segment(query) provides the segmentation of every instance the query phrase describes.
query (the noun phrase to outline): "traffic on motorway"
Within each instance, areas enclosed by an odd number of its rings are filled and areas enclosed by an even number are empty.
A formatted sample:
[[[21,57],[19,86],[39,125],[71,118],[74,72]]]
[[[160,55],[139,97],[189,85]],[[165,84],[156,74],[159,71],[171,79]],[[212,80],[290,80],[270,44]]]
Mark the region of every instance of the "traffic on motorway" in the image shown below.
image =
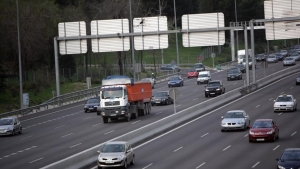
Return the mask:
[[[135,120],[133,116],[133,122],[116,121],[112,121],[108,124],[104,124],[105,122],[99,120],[99,116],[92,112],[88,113],[82,113],[85,102],[80,105],[71,105],[63,107],[57,110],[52,110],[39,115],[39,113],[29,116],[19,118],[22,124],[23,130],[22,135],[18,135],[14,137],[5,136],[0,139],[1,143],[8,145],[0,154],[1,161],[5,168],[16,168],[21,166],[27,164],[29,168],[39,168],[60,160],[91,147],[133,130],[156,121],[172,114],[173,112],[169,105],[152,107],[150,116],[140,117]],[[209,84],[197,85],[197,78],[188,79],[184,74],[183,76],[184,86],[176,87],[180,94],[176,102],[176,109],[181,110],[185,109],[193,105],[211,98],[205,98],[206,87]],[[211,70],[211,82],[217,80],[223,82],[227,92],[235,89],[243,85],[243,81],[227,81],[227,71],[219,71]],[[276,121],[276,125],[279,127],[281,132],[284,127],[273,115],[269,117],[258,118],[252,113],[251,109],[247,110],[242,106],[237,104],[239,106],[225,111],[223,109],[221,115],[228,111],[235,110],[245,110],[253,122],[257,119],[272,119]],[[148,104],[156,103],[151,98],[157,93],[163,91],[169,91],[167,81],[157,83]],[[133,168],[143,168],[142,153],[134,151],[136,156]],[[266,71],[270,74],[283,69],[282,65],[269,65]],[[215,127],[210,126],[220,131],[221,124],[220,119],[220,114],[213,120]],[[257,69],[259,78],[263,78],[263,70],[259,65]],[[152,167],[157,168],[166,168],[164,163],[160,166],[155,166],[153,162]],[[224,134],[231,135],[235,133],[241,133],[243,130],[235,132],[225,132]],[[10,163],[20,156],[24,157],[16,163]],[[296,99],[300,99],[293,92],[288,94],[292,94]],[[64,149],[67,150],[63,153],[57,153]],[[267,105],[274,109],[272,103]],[[253,127],[255,123],[252,123],[248,127]],[[284,138],[280,132],[280,140]],[[182,163],[189,167],[190,164]],[[295,81],[295,75],[291,78]],[[280,110],[277,114],[282,115]],[[272,97],[276,99],[279,95]],[[295,83],[292,81],[295,90]],[[128,165],[132,162],[133,161],[128,161]],[[59,147],[54,149],[50,147]],[[152,89],[150,82],[149,87]],[[208,127],[200,127],[204,129]],[[277,83],[274,87],[277,88]],[[290,112],[288,115],[292,115]]]

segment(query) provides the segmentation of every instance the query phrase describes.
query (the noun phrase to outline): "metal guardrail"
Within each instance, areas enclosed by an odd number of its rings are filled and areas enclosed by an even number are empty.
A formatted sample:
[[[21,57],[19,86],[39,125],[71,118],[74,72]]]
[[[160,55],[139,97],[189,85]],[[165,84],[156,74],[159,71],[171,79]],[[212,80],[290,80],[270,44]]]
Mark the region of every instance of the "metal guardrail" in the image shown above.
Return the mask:
[[[8,112],[0,114],[0,118],[4,117],[13,116],[24,116],[30,114],[47,110],[55,108],[60,106],[69,104],[77,102],[86,100],[89,98],[96,97],[100,91],[101,86],[93,88],[74,92],[62,95],[58,97],[55,97],[39,105],[33,106],[28,108],[15,110]]]

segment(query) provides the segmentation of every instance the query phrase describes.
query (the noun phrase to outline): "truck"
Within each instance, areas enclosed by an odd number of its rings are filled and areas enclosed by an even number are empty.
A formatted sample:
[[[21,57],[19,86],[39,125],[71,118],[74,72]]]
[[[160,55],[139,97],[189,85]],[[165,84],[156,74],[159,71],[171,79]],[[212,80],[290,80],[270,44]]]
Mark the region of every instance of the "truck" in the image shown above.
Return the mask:
[[[237,58],[238,64],[242,64],[243,60],[245,57],[246,53],[245,49],[241,49],[243,50],[238,50],[237,53]],[[251,49],[248,49],[248,55],[250,59],[251,53]]]
[[[133,79],[128,77],[119,77],[117,78],[108,78],[102,80],[102,85],[100,91],[100,109],[97,109],[97,115],[101,115],[104,123],[108,123],[108,121],[115,121],[120,119],[124,119],[128,122],[131,118],[133,119],[137,119],[139,115],[145,116],[151,112],[152,87],[150,82],[133,82]]]

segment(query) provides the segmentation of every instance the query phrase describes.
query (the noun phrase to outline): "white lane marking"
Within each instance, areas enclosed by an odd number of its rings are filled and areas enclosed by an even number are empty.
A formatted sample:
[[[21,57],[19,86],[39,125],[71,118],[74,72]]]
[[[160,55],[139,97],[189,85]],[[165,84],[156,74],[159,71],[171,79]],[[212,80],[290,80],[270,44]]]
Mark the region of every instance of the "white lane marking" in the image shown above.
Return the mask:
[[[136,121],[130,124],[134,124],[140,122],[142,120],[137,120],[139,121]]]
[[[81,143],[68,147],[71,148],[81,145],[83,143]]]
[[[196,169],[197,169],[201,167],[206,164],[204,161],[203,163],[196,167]]]
[[[193,101],[198,99],[199,98],[195,98],[194,100],[193,98]]]
[[[250,134],[247,134],[243,137],[246,137]]]
[[[295,135],[297,132],[296,130],[295,132],[291,134],[291,136]]]
[[[225,151],[232,146],[230,145],[228,146],[227,147],[222,150]]]
[[[269,101],[274,99],[272,98],[270,98]]]
[[[13,153],[11,154],[10,155],[10,156],[15,155],[18,153]]]
[[[74,133],[70,133],[68,134],[60,137],[62,138],[66,137],[73,134]]]
[[[25,150],[21,150],[17,152],[21,152],[20,153],[24,151]]]
[[[232,84],[234,85],[238,84],[236,83]]]
[[[159,112],[154,115],[162,114],[161,113],[163,112]]]
[[[283,114],[281,113],[277,114],[279,115]]]
[[[261,105],[257,105],[256,108],[257,108]]]
[[[284,94],[284,92],[280,93],[283,94]]]
[[[62,125],[55,128],[56,129],[57,129],[65,126],[66,125]]]
[[[114,132],[116,130],[111,130],[113,131],[110,131],[104,134],[104,135]]]
[[[45,157],[41,157],[43,158],[40,158],[30,162],[28,163],[33,163],[37,161],[41,160]]]
[[[22,140],[32,137],[32,134],[31,136],[25,137],[19,140]]]
[[[183,148],[184,147],[180,147],[177,149],[173,151],[175,152]]]
[[[293,89],[293,87],[289,88],[292,89]]]
[[[180,104],[175,107],[177,107],[181,106],[181,104]]]
[[[103,123],[99,123],[92,126],[93,127],[97,126]]]
[[[10,156],[11,155],[5,155],[7,156],[2,156],[6,158]]]
[[[279,145],[277,145],[273,150],[273,151],[277,149],[277,148],[281,146]]]
[[[195,91],[199,90],[197,89],[195,90],[193,91]]]
[[[261,162],[258,162],[256,163],[251,167],[254,168]]]
[[[154,164],[152,163],[148,165],[141,169],[145,169],[151,166],[152,165]]]
[[[210,133],[207,133],[203,135],[200,137],[204,137]]]
[[[85,120],[93,117],[91,117],[91,116],[89,117],[84,118],[81,120]]]

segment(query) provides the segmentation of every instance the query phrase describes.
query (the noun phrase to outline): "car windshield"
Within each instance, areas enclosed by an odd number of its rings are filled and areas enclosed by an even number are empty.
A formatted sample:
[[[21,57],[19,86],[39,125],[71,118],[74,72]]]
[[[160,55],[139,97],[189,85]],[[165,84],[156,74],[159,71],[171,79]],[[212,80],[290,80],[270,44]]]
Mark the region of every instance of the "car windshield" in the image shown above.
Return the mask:
[[[283,60],[293,60],[293,58],[286,58]]]
[[[179,80],[181,79],[178,77],[172,77],[171,76],[170,81],[174,81]]]
[[[11,119],[0,119],[0,123],[1,127],[3,125],[12,125],[13,124],[13,120]]]
[[[300,78],[300,74],[299,73],[297,77]]]
[[[168,95],[167,92],[159,92],[155,94],[155,97],[163,97]]]
[[[250,58],[248,58],[248,62],[252,62],[252,59]],[[246,62],[246,59],[243,59],[243,62]]]
[[[300,151],[285,151],[282,156],[281,159],[283,161],[300,161]]]
[[[201,64],[196,64],[198,65],[194,65],[194,68],[201,68],[205,67]]]
[[[275,55],[269,55],[268,58],[275,58]]]
[[[292,98],[287,96],[285,97],[278,97],[276,101],[277,102],[291,102],[292,100]]]
[[[199,74],[198,77],[208,77],[208,74]]]
[[[123,144],[106,144],[103,149],[102,152],[108,153],[115,152],[124,152],[125,150],[125,145]]]
[[[187,71],[189,72],[196,72],[195,69],[191,69],[189,70]]]
[[[89,103],[98,103],[100,102],[96,99],[90,99],[86,102]]]
[[[298,56],[298,53],[292,53],[291,56]]]
[[[206,86],[211,87],[216,87],[220,86],[220,82],[211,82]]]
[[[261,54],[258,54],[257,57],[263,57],[265,55]]]
[[[286,53],[288,51],[284,50],[281,50],[280,53]]]
[[[245,58],[245,55],[238,55],[238,58],[241,59]]]
[[[242,112],[229,112],[225,114],[224,118],[244,118],[244,116]]]
[[[236,70],[230,70],[229,69],[228,74],[237,74],[240,73]]]
[[[244,66],[242,65],[236,65],[237,68],[242,68],[243,70]]]
[[[279,57],[283,56],[280,54],[276,54],[276,56],[281,56]]]
[[[252,127],[253,128],[272,128],[272,122],[270,121],[255,121]]]

